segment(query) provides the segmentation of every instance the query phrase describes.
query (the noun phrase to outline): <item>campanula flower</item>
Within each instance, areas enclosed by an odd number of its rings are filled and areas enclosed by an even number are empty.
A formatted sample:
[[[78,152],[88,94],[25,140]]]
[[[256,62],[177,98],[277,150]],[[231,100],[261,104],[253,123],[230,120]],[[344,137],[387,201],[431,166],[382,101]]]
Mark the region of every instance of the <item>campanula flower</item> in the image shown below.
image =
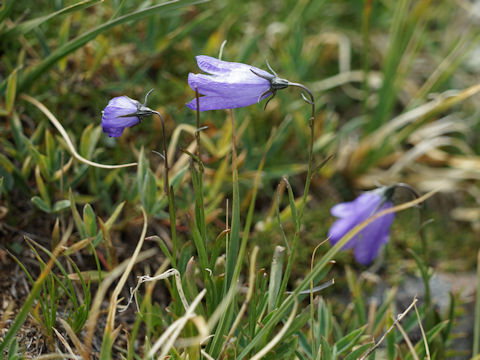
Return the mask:
[[[119,137],[123,132],[125,128],[133,126],[139,123],[143,117],[157,113],[146,106],[146,101],[151,91],[146,95],[145,104],[142,104],[138,101],[125,96],[116,97],[110,100],[108,104],[102,112],[102,119],[101,123],[103,131],[111,137]]]
[[[273,74],[255,67],[241,63],[223,61],[209,56],[201,55],[196,57],[197,63],[200,69],[209,74],[196,74],[190,73],[188,77],[188,82],[192,90],[198,89],[199,94],[204,95],[199,98],[199,103],[200,111],[237,108],[254,104],[268,97],[273,97],[277,90],[285,88],[293,84],[284,79],[279,78],[273,70],[269,67]],[[197,110],[197,101],[194,99],[186,105],[193,110]]]
[[[335,244],[351,230],[362,222],[375,214],[392,207],[393,205],[390,199],[392,193],[391,188],[381,188],[376,190],[364,193],[357,197],[354,201],[337,204],[331,210],[331,214],[339,218],[332,226],[329,231],[329,237],[332,244]],[[388,240],[391,225],[394,219],[394,213],[389,213],[375,220],[364,228],[349,241],[342,249],[353,249],[356,261],[361,264],[367,265],[373,261],[378,254],[380,249]]]

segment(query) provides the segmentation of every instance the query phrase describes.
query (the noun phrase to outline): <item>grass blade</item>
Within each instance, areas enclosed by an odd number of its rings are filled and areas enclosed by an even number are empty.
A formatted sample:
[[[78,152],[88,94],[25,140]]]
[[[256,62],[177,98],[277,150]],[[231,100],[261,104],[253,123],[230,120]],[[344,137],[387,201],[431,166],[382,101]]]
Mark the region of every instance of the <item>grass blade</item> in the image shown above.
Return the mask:
[[[6,0],[0,10],[0,26],[3,26],[3,23],[5,19],[9,16],[15,2],[15,0]]]
[[[25,21],[17,25],[10,28],[3,33],[2,36],[7,37],[16,37],[24,34],[36,28],[42,24],[59,16],[84,9],[103,1],[104,0],[85,0],[51,13],[31,20]]]
[[[437,191],[432,191],[416,199],[411,201],[380,212],[358,225],[347,234],[334,246],[327,252],[315,266],[311,272],[305,277],[297,287],[280,305],[278,309],[264,325],[260,331],[251,340],[238,356],[238,360],[244,359],[274,327],[287,313],[293,304],[294,300],[300,292],[308,288],[310,284],[322,271],[333,258],[341,249],[346,244],[358,233],[372,222],[381,217],[389,213],[395,213],[409,208],[421,203],[435,194]]]
[[[63,250],[67,239],[65,237],[61,242],[55,249],[52,256],[44,268],[35,282],[31,291],[20,310],[18,314],[10,328],[3,338],[3,342],[0,343],[0,353],[3,353],[5,349],[9,346],[14,337],[17,333],[25,321],[32,307],[35,300],[38,296],[51,270],[55,263],[56,259]]]
[[[188,6],[206,2],[209,0],[200,0],[188,1],[175,0],[145,8],[111,20],[104,23],[68,42],[55,50],[32,69],[19,79],[18,91],[24,91],[40,76],[61,59],[84,45],[95,38],[102,33],[114,27],[127,22],[139,20],[153,15],[161,11],[163,16],[175,10]],[[0,96],[5,91],[4,86],[0,87]]]

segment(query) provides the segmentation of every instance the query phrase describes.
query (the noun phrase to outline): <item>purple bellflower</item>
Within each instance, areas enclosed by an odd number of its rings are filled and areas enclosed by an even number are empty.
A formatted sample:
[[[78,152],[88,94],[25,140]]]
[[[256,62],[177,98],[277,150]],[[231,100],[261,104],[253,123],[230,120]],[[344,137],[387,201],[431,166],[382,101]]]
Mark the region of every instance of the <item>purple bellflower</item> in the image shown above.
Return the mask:
[[[341,239],[352,229],[373,215],[393,206],[390,200],[393,191],[393,187],[386,187],[367,192],[362,194],[352,201],[338,204],[331,209],[331,214],[339,218],[332,226],[329,231],[329,237],[332,244],[336,244]],[[343,247],[344,250],[352,248],[354,252],[354,256],[357,262],[364,265],[370,264],[377,256],[382,246],[388,242],[390,229],[392,223],[394,219],[394,212],[383,216],[375,220],[364,228],[357,234]]]
[[[188,82],[192,90],[198,89],[199,94],[204,95],[199,98],[199,105],[200,111],[238,108],[254,104],[268,97],[270,97],[266,104],[275,96],[277,90],[286,88],[290,85],[295,85],[287,80],[279,78],[267,63],[270,70],[273,74],[255,67],[241,63],[223,61],[209,56],[201,55],[196,57],[197,63],[200,69],[209,74],[196,74],[190,73],[188,77]],[[197,110],[197,100],[195,98],[186,105],[193,110]]]
[[[144,105],[138,101],[125,96],[116,97],[110,100],[108,104],[102,112],[102,119],[101,123],[103,131],[111,137],[119,137],[123,132],[126,127],[130,127],[136,125],[145,117],[156,113],[156,112],[147,107],[146,104],[148,96],[153,89],[146,94]]]

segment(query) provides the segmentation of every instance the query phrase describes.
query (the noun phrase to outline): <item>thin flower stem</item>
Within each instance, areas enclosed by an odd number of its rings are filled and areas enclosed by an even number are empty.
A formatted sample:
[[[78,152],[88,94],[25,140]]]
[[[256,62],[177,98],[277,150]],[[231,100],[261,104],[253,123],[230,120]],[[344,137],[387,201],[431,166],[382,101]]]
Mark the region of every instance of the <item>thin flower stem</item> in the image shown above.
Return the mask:
[[[237,158],[235,122],[234,112],[233,109],[229,109],[230,113],[232,130],[232,172],[233,194],[231,230],[229,238],[229,245],[227,255],[226,283],[225,291],[227,291],[231,285],[234,273],[235,264],[243,259],[237,259],[239,247],[239,228],[240,224],[239,217],[239,194],[238,183],[237,162]]]
[[[233,111],[233,109],[228,109],[230,110],[230,114],[232,126],[232,172],[236,172],[237,168],[236,167],[237,156],[236,143],[236,138],[235,123],[235,119]]]
[[[311,116],[309,120],[310,135],[309,148],[308,163],[307,176],[304,191],[302,202],[300,209],[298,221],[300,226],[303,216],[303,214],[307,199],[312,176],[313,166],[313,156],[314,134],[315,108],[315,100],[313,95],[311,91],[305,86],[301,84],[297,83],[290,83],[287,85],[298,87],[305,91],[308,95],[310,99],[309,100],[302,94],[303,99],[309,104],[311,105]]]
[[[311,116],[309,120],[310,136],[309,146],[308,163],[307,174],[303,196],[299,211],[299,213],[294,236],[289,257],[280,289],[280,294],[285,293],[291,271],[300,234],[304,210],[307,201],[313,170],[313,155],[314,133],[315,107],[315,101],[313,95],[309,89],[303,85],[298,83],[290,83],[289,81],[288,85],[298,87],[305,91],[311,99],[309,100],[302,94],[304,100],[311,105]],[[280,303],[280,295],[277,301],[277,307]]]
[[[420,221],[420,225],[418,230],[418,234],[420,238],[424,264],[426,266],[428,266],[429,260],[429,255],[427,239],[425,232],[425,227],[431,222],[427,219],[425,219],[425,215],[422,209],[422,204],[417,207],[419,211]],[[428,272],[421,272],[428,275],[424,279],[425,288],[424,301],[425,306],[427,309],[430,305],[431,300],[430,291],[430,285],[429,281]],[[391,189],[395,189],[399,188],[408,190],[414,197],[416,199],[420,197],[420,194],[411,186],[405,183],[398,183],[391,186]]]
[[[201,158],[201,151],[200,130],[200,113],[199,96],[198,89],[199,88],[195,87],[195,93],[197,109],[196,114],[196,118],[197,122],[196,123],[196,127],[195,136],[197,144],[197,156],[200,160]],[[203,167],[200,167],[200,170],[203,171]]]
[[[293,86],[298,87],[305,91],[309,95],[310,99],[309,101],[302,95],[304,100],[311,105],[311,116],[309,120],[310,134],[309,150],[308,161],[308,166],[307,175],[304,192],[303,196],[302,203],[299,214],[299,222],[300,224],[303,217],[303,212],[305,207],[311,180],[312,173],[313,167],[313,156],[314,134],[315,106],[315,101],[313,95],[309,89],[303,85],[298,83],[289,83],[289,86]]]
[[[173,187],[169,183],[169,170],[168,155],[168,151],[165,128],[165,121],[162,115],[159,112],[155,111],[153,112],[161,119],[162,129],[163,142],[163,146],[164,174],[164,191],[166,196],[167,196],[169,207],[170,224],[172,244],[172,264],[174,267],[177,265],[176,260],[178,245],[176,233],[176,224],[175,203],[174,198]],[[147,97],[151,91],[150,91],[145,98],[146,103]]]
[[[274,128],[271,133],[269,138],[265,146],[263,155],[259,165],[258,166],[253,185],[249,208],[247,214],[244,227],[240,245],[238,252],[237,259],[234,270],[233,275],[233,283],[236,283],[241,271],[242,266],[250,231],[251,225],[252,225],[254,209],[258,190],[262,176],[262,171],[264,167],[268,153],[272,145],[274,140],[277,133],[276,127]],[[235,195],[237,199],[239,195]],[[233,233],[237,231],[236,230],[231,232]],[[232,219],[233,217],[233,211],[232,213]],[[237,190],[236,194],[238,194]]]
[[[168,160],[167,145],[165,127],[165,121],[163,117],[158,111],[154,111],[154,113],[161,119],[162,129],[163,143],[163,147],[164,155],[163,153],[164,161],[164,190],[166,195],[168,196],[170,187],[169,184],[169,169]]]
[[[170,186],[168,194],[169,213],[170,217],[171,238],[172,244],[172,264],[175,268],[177,266],[177,262],[176,260],[177,256],[178,242],[176,232],[176,223],[175,202],[173,186]]]

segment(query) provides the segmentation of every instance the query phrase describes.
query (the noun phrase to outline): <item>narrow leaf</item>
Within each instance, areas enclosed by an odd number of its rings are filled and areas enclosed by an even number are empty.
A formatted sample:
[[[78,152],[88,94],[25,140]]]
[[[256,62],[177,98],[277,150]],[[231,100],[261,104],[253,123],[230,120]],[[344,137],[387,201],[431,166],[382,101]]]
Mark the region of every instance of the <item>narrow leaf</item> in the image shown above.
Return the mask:
[[[95,236],[97,233],[96,216],[94,211],[91,205],[87,203],[84,207],[83,210],[83,221],[85,225],[85,228],[87,232],[87,235],[91,237]]]
[[[282,278],[283,261],[285,253],[285,248],[281,246],[276,246],[275,249],[271,266],[271,271],[268,292],[268,311],[271,312],[276,304]]]
[[[85,0],[64,8],[55,12],[46,15],[41,17],[22,22],[4,32],[3,36],[7,37],[18,36],[26,33],[36,28],[45,22],[60,16],[89,7],[98,3],[103,0]]]
[[[20,80],[18,87],[19,91],[23,91],[35,81],[40,76],[61,59],[84,45],[95,38],[100,34],[118,25],[128,22],[142,19],[153,15],[161,11],[161,15],[166,15],[175,10],[192,5],[203,3],[209,0],[204,0],[184,1],[174,0],[167,2],[151,6],[111,20],[104,23],[70,41],[56,49],[34,67],[24,76]],[[4,92],[3,87],[0,87],[0,94]]]
[[[43,211],[47,213],[51,213],[51,209],[49,205],[44,202],[45,201],[40,198],[41,197],[35,196],[31,198],[32,203],[38,208]]]
[[[56,213],[61,211],[70,207],[70,201],[68,200],[60,200],[56,202],[55,203],[52,210]]]
[[[8,78],[7,83],[6,96],[5,94],[6,102],[6,109],[7,113],[11,113],[12,110],[14,105],[16,93],[17,83],[17,77],[18,71],[21,67],[17,67],[10,75]]]

